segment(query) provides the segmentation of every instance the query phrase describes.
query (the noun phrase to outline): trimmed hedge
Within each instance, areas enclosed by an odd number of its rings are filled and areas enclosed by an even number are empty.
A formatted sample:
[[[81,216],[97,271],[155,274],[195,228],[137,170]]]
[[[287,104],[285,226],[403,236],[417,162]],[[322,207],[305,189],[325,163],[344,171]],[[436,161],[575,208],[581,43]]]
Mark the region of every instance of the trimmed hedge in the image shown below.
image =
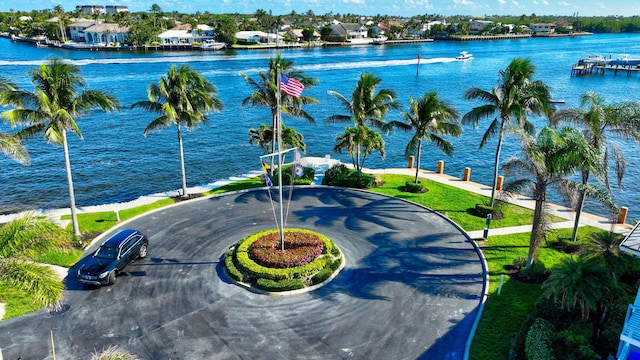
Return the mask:
[[[322,241],[322,253],[309,263],[302,265],[285,268],[275,268],[259,264],[250,257],[252,245],[258,241],[274,234],[279,234],[278,229],[271,229],[253,234],[239,241],[234,248],[228,251],[225,257],[225,266],[230,276],[239,281],[248,282],[255,281],[255,287],[271,291],[281,291],[304,288],[305,284],[304,278],[314,276],[328,269],[329,273],[321,275],[326,280],[337,270],[342,262],[342,258],[334,259],[341,255],[339,250],[332,241],[321,234],[302,229],[285,229],[285,242],[287,233],[310,233]]]
[[[370,188],[376,186],[376,177],[370,174],[361,173],[359,178],[356,170],[348,168],[345,164],[338,164],[326,170],[323,178],[322,185],[335,186],[354,188]]]
[[[547,320],[541,318],[537,318],[529,330],[526,337],[525,344],[525,351],[527,359],[546,360],[554,360],[556,359],[551,350],[554,328],[553,324]]]

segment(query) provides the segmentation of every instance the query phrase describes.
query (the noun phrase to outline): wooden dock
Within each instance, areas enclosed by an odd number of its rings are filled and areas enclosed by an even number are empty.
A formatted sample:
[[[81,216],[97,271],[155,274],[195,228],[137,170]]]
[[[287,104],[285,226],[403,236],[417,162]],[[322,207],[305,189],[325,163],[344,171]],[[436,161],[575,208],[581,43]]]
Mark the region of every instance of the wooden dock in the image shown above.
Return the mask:
[[[571,75],[574,76],[583,76],[593,74],[598,74],[602,75],[606,72],[613,72],[615,76],[619,73],[627,74],[625,76],[630,76],[640,70],[640,59],[629,59],[628,57],[624,57],[613,59],[611,57],[607,58],[600,56],[596,56],[579,60],[578,63],[572,66]]]

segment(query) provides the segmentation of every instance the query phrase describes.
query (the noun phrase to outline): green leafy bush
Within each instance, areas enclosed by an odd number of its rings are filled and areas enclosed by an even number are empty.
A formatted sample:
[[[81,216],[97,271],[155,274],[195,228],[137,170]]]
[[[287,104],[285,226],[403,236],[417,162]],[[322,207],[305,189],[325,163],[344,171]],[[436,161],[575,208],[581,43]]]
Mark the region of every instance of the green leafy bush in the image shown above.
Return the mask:
[[[305,288],[304,282],[300,279],[295,279],[273,280],[261,278],[256,281],[256,287],[264,290],[277,292],[280,291],[287,291],[301,289]]]
[[[553,344],[553,352],[557,358],[580,360],[589,360],[596,359],[596,354],[588,340],[582,334],[576,334],[569,330],[563,330],[555,334],[555,338]]]
[[[551,343],[554,332],[554,327],[552,323],[542,318],[537,318],[528,331],[525,342],[525,353],[528,360],[555,360],[551,347]]]
[[[513,260],[512,265],[513,268],[519,270],[523,269],[526,265],[526,258],[521,256],[517,257]]]
[[[422,182],[418,182],[417,184],[413,181],[407,181],[406,183],[405,181],[404,191],[412,193],[424,193],[428,191],[427,186],[426,188],[426,183]]]
[[[295,176],[293,172],[294,172],[294,165],[283,165],[283,173],[282,171],[283,183],[285,185],[291,185],[291,179],[293,178],[294,185],[308,185],[312,183],[314,179],[315,175],[315,169],[308,167],[302,167],[303,171],[302,176]],[[276,168],[274,171],[274,175],[272,180],[274,185],[279,185],[279,180],[277,174],[278,169]]]
[[[335,186],[354,188],[370,188],[376,186],[376,177],[370,174],[361,173],[359,178],[356,170],[348,168],[345,164],[339,164],[327,169],[323,178],[322,185]]]
[[[235,249],[229,249],[225,255],[224,261],[225,267],[229,276],[230,276],[237,281],[241,281],[241,282],[245,280],[244,277],[243,273],[237,268],[234,262],[234,253]]]

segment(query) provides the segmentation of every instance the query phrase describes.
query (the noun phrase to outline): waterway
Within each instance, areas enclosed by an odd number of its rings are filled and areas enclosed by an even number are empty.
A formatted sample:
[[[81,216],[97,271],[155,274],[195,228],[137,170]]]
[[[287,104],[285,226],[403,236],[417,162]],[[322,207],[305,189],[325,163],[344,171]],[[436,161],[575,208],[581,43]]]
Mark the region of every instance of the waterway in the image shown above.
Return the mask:
[[[181,183],[175,127],[143,136],[144,127],[153,120],[154,114],[129,109],[130,104],[146,99],[146,86],[165,74],[172,64],[187,64],[207,77],[218,89],[225,106],[223,112],[210,114],[209,123],[184,134],[187,180],[190,186],[203,185],[259,169],[262,149],[248,143],[248,129],[270,123],[270,110],[265,108],[241,107],[241,101],[252,93],[239,73],[245,73],[257,79],[259,71],[266,71],[269,59],[279,52],[307,74],[319,80],[319,85],[304,90],[304,94],[318,99],[320,103],[304,109],[316,119],[315,124],[284,116],[284,122],[304,135],[308,156],[330,156],[349,164],[348,155],[333,153],[335,138],[343,132],[346,124],[325,124],[323,120],[332,114],[345,114],[344,110],[328,90],[335,90],[349,98],[361,73],[372,72],[382,79],[381,87],[394,89],[405,108],[410,95],[418,97],[429,91],[434,91],[464,114],[479,103],[464,101],[464,91],[473,86],[488,89],[497,84],[499,73],[515,57],[529,57],[537,68],[536,78],[549,84],[554,98],[567,101],[561,107],[579,107],[579,96],[588,91],[601,92],[610,103],[631,100],[640,101],[640,77],[613,74],[571,77],[571,66],[580,59],[597,54],[606,56],[624,53],[635,57],[640,54],[640,35],[608,34],[566,38],[530,38],[526,39],[464,42],[442,41],[413,44],[302,49],[205,52],[105,52],[52,49],[0,39],[0,77],[11,78],[23,88],[33,89],[27,72],[54,56],[65,58],[79,66],[90,88],[103,90],[115,94],[123,105],[122,111],[107,114],[96,112],[77,118],[84,140],[70,134],[70,151],[77,204],[83,206],[132,200],[143,195],[178,189]],[[25,142],[33,160],[31,166],[24,167],[5,157],[0,158],[0,214],[26,210],[68,207],[68,197],[62,150],[38,137]],[[470,167],[472,181],[490,184],[495,142],[491,141],[480,151],[478,146],[487,124],[485,119],[478,129],[466,126],[461,137],[453,140],[456,152],[448,158],[428,144],[424,147],[422,168],[435,170],[437,160],[445,160],[445,173],[461,177],[465,167]],[[640,219],[635,199],[640,192],[640,155],[637,145],[619,141],[626,154],[629,166],[623,183],[624,191],[614,187],[616,201],[619,206],[629,206],[631,218]],[[385,136],[387,157],[382,160],[377,153],[368,157],[365,166],[371,168],[407,167],[404,150],[411,134],[396,132]],[[519,147],[516,137],[510,137],[504,146],[502,160],[518,155]],[[462,51],[473,53],[474,61],[461,62],[452,60]],[[387,120],[400,120],[400,113],[390,113]],[[544,126],[546,119],[533,119],[537,126]],[[8,132],[12,131],[5,123],[0,129]]]

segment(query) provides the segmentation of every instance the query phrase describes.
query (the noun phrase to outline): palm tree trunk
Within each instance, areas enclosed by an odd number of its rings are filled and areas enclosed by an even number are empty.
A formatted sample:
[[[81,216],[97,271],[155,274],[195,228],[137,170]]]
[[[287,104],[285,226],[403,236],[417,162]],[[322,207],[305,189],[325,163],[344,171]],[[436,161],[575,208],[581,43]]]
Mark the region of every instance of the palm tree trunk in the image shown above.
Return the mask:
[[[500,155],[503,138],[503,126],[504,122],[502,122],[501,125],[498,138],[498,143],[496,149],[494,164],[494,171],[491,196],[489,207],[493,207],[495,202],[497,182],[498,178],[499,162]]]
[[[65,167],[67,178],[69,192],[72,223],[74,235],[78,237],[81,235],[77,218],[77,214],[75,202],[75,198],[73,184],[70,162],[66,132],[65,130],[62,131],[63,143],[63,148],[65,164]]]
[[[573,230],[571,238],[572,241],[576,241],[580,218],[584,203],[585,193],[583,189],[580,189],[578,197],[578,201],[576,205],[574,224]],[[587,186],[589,176],[589,172],[582,172],[582,184]]]
[[[535,200],[535,204],[533,222],[530,238],[529,250],[527,259],[526,268],[531,268],[535,259],[539,247],[544,237],[544,230],[543,228],[544,224],[543,219],[546,200],[546,189],[536,189],[534,194]]]
[[[422,140],[420,140],[418,144],[417,155],[416,171],[415,176],[415,184],[418,184],[419,182],[418,177],[419,179],[419,172],[421,160],[421,154]]]
[[[179,147],[180,159],[181,170],[182,180],[182,197],[184,198],[188,198],[187,188],[186,181],[186,174],[184,156],[183,145],[180,126],[181,125],[177,124],[177,134]]]

